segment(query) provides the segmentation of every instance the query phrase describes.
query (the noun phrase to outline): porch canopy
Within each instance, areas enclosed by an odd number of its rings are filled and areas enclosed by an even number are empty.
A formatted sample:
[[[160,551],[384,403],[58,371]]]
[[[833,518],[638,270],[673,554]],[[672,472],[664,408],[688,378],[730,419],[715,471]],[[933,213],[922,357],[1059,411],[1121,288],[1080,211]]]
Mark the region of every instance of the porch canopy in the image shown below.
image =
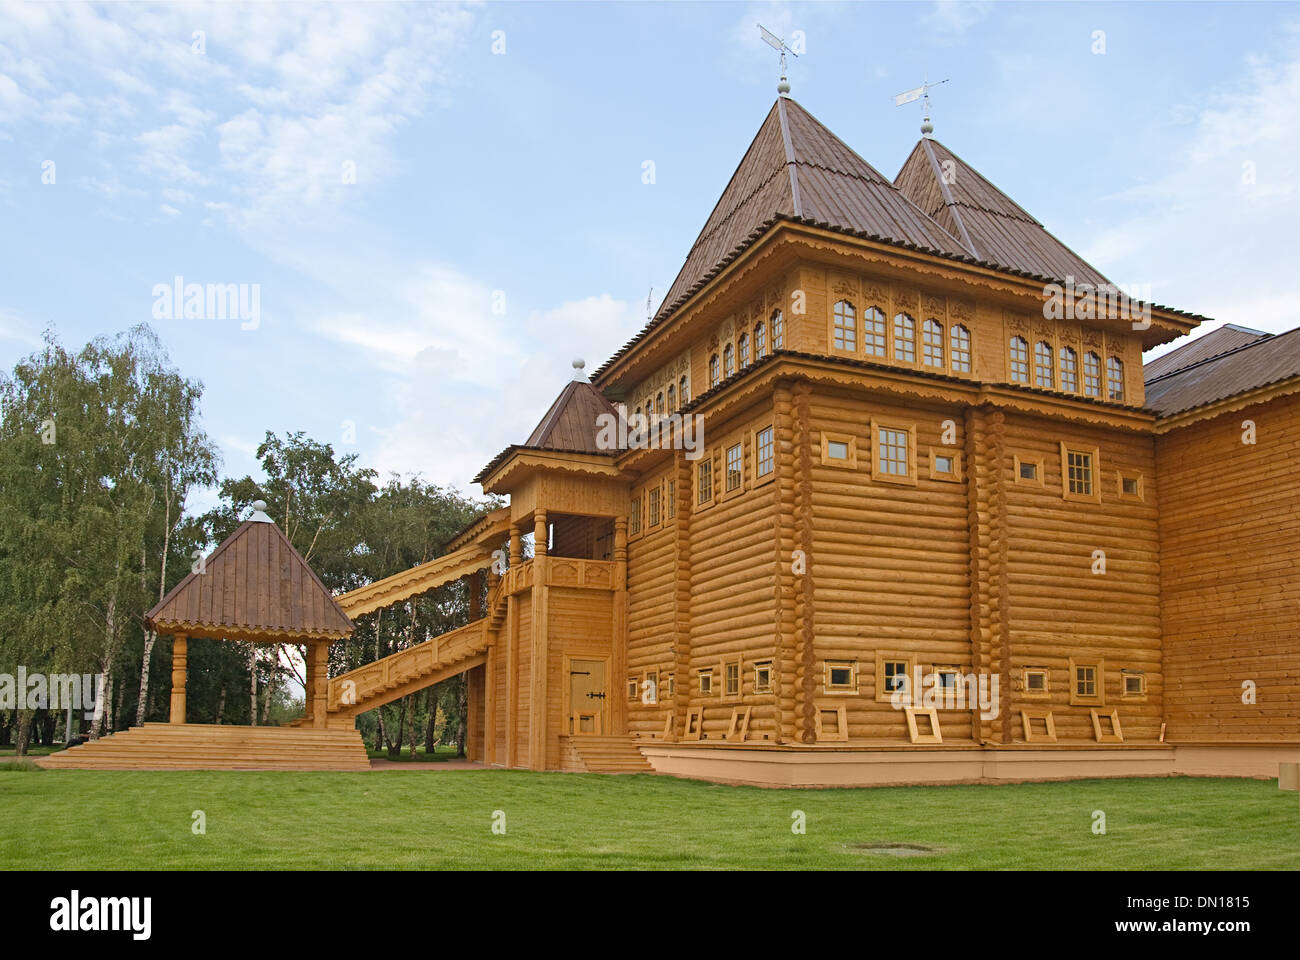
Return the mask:
[[[186,711],[187,639],[193,637],[273,644],[288,643],[305,645],[307,674],[305,725],[325,727],[329,643],[349,636],[355,627],[330,593],[265,511],[265,502],[255,501],[253,514],[145,615],[145,623],[158,632],[174,637],[170,722],[184,724]]]

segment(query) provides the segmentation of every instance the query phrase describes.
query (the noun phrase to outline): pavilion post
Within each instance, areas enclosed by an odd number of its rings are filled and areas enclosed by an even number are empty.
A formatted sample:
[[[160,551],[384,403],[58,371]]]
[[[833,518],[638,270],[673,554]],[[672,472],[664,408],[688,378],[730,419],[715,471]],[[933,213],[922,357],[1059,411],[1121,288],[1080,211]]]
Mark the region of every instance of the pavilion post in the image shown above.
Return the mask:
[[[313,725],[315,703],[313,686],[317,659],[317,646],[315,642],[309,640],[305,645],[304,723],[307,727]]]
[[[327,719],[327,679],[329,640],[316,640],[311,644],[315,652],[311,666],[312,672],[311,688],[313,701],[312,718],[312,725],[317,728],[325,728]]]
[[[175,724],[184,724],[186,717],[187,646],[187,636],[182,633],[174,634],[173,646],[172,683],[169,722]]]

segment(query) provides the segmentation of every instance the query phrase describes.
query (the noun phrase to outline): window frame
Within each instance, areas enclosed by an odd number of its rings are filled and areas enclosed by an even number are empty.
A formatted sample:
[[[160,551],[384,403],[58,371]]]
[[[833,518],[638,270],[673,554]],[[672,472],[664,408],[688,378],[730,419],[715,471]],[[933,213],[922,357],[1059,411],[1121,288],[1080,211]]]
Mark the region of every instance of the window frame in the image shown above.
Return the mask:
[[[823,705],[815,704],[815,734],[818,742],[846,742],[848,738],[847,705],[842,704]],[[832,733],[825,728],[822,713],[835,714],[837,719],[835,732]]]
[[[771,327],[771,341],[773,353],[777,350],[784,349],[784,313],[779,307],[774,309],[772,313],[769,317],[769,323]]]
[[[1120,698],[1122,702],[1140,703],[1146,702],[1148,698],[1148,683],[1145,671],[1127,668],[1120,670],[1121,678]],[[1129,680],[1138,680],[1140,689],[1135,693],[1130,693],[1128,687]]]
[[[1058,387],[1064,393],[1076,394],[1080,393],[1080,365],[1077,351],[1069,344],[1063,346],[1058,350],[1057,359]],[[1067,387],[1067,374],[1069,379],[1069,384]]]
[[[643,706],[657,706],[660,702],[660,671],[657,669],[648,669],[643,671],[641,681],[641,686],[638,699]],[[646,682],[651,682],[654,693],[654,699],[648,702],[642,699],[645,693],[644,686]]]
[[[1013,482],[1021,484],[1041,487],[1045,486],[1044,471],[1044,462],[1042,458],[1023,458],[1018,455],[1014,455],[1014,465]],[[1035,478],[1026,478],[1021,475],[1021,464],[1032,464],[1035,468]]]
[[[720,384],[721,380],[720,372],[721,370],[719,354],[715,352],[710,355],[708,363],[708,377],[710,389]]]
[[[832,304],[830,316],[830,327],[828,340],[832,353],[857,355],[858,311],[853,301],[846,297],[842,297]]]
[[[1103,364],[1104,380],[1104,397],[1109,402],[1122,403],[1126,402],[1125,366],[1122,359],[1112,354],[1107,356]],[[1117,380],[1112,380],[1112,372],[1118,373]],[[1115,382],[1119,385],[1116,392],[1112,387]],[[1112,363],[1117,370],[1112,371]]]
[[[972,331],[963,322],[950,325],[948,334],[949,340],[949,367],[952,372],[960,374],[973,374],[973,362],[974,356]],[[958,350],[957,334],[958,330],[964,334],[964,345]],[[959,354],[964,356],[964,360],[958,360]]]
[[[963,480],[961,451],[954,447],[930,447],[930,456],[929,479],[942,482],[959,483]],[[947,457],[953,460],[953,469],[949,472],[939,471],[937,461],[939,457]]]
[[[900,310],[895,314],[890,328],[891,350],[891,359],[896,362],[914,366],[918,361],[917,343],[919,330],[918,325],[914,317],[905,310]],[[905,356],[900,353],[899,345],[900,339],[899,333],[900,327],[907,327],[899,322],[905,318],[910,327],[911,337],[901,338],[902,342],[908,345],[911,356]]]
[[[694,509],[697,511],[709,508],[717,501],[717,495],[716,472],[714,468],[714,457],[711,453],[702,457],[697,461],[693,477]],[[709,485],[707,498],[701,498],[703,487],[702,474],[707,467]]]
[[[851,435],[830,433],[821,431],[821,465],[839,469],[857,469],[856,437]],[[842,443],[847,446],[848,458],[840,459],[831,457],[829,453],[829,443]]]
[[[1064,500],[1074,502],[1101,503],[1101,481],[1102,473],[1100,465],[1099,448],[1071,445],[1063,440],[1060,444],[1062,496]],[[1091,456],[1090,479],[1091,493],[1086,494],[1070,491],[1069,459],[1070,454]]]
[[[871,443],[870,460],[871,474],[873,481],[913,486],[917,483],[917,468],[916,427],[914,422],[899,421],[887,419],[873,419],[871,421]],[[880,430],[903,432],[907,434],[907,461],[908,473],[904,475],[886,473],[879,468]]]
[[[1145,502],[1144,475],[1140,472],[1133,472],[1127,473],[1121,469],[1116,471],[1116,484],[1117,498],[1122,501],[1137,502]],[[1125,480],[1134,480],[1137,490],[1133,493],[1126,492],[1124,488]]]
[[[907,683],[906,698],[903,702],[910,705],[911,700],[915,693],[910,687],[915,673],[916,665],[916,654],[899,654],[886,651],[877,651],[875,661],[875,685],[874,689],[876,702],[887,703],[892,703],[892,691],[885,690],[885,671],[884,667],[887,662],[900,662],[906,665],[904,673]]]
[[[714,671],[712,667],[696,668],[696,673],[697,683],[696,687],[698,696],[703,697],[712,697],[716,695],[713,680]],[[708,690],[705,689],[706,685],[706,679]]]
[[[752,429],[750,438],[753,462],[752,468],[753,488],[759,487],[775,480],[777,473],[777,453],[774,423]],[[760,473],[760,436],[765,433],[770,433],[770,455],[771,465],[769,470],[765,473]]]
[[[1082,395],[1099,399],[1103,399],[1105,384],[1105,369],[1100,355],[1094,351],[1086,350],[1082,356],[1080,382]],[[1089,359],[1096,361],[1096,392],[1089,390]]]
[[[1069,672],[1069,701],[1071,705],[1104,706],[1106,702],[1104,680],[1104,658],[1083,656],[1068,658]],[[1091,696],[1080,694],[1078,690],[1078,669],[1093,667],[1096,673],[1095,685],[1096,689],[1095,694]]]
[[[857,696],[860,692],[858,676],[858,661],[851,659],[824,659],[823,664],[823,675],[822,694],[829,696]],[[833,670],[847,669],[849,673],[849,680],[843,684],[833,684],[831,679]]]
[[[1045,340],[1039,340],[1033,346],[1033,373],[1032,384],[1039,389],[1056,390],[1056,353],[1051,343]]]
[[[889,353],[890,321],[888,317],[882,308],[874,304],[862,310],[862,317],[863,355],[870,358],[888,359]],[[867,345],[878,341],[879,346],[878,350]],[[873,323],[872,330],[868,334],[868,323]],[[878,321],[878,330],[874,325]]]
[[[743,699],[743,665],[741,655],[730,658],[725,658],[720,661],[720,674],[722,681],[720,693],[720,698],[724,701],[731,702]],[[728,691],[729,671],[734,667],[736,688],[734,693]]]
[[[745,370],[750,364],[750,340],[748,331],[742,330],[737,339],[737,364],[738,370]]]
[[[1007,373],[1009,382],[1017,384],[1028,385],[1032,384],[1032,356],[1027,338],[1017,334],[1007,338]],[[1023,360],[1017,360],[1017,345],[1023,348]],[[1023,367],[1024,373],[1023,379],[1016,375],[1018,365]]]
[[[1021,670],[1021,687],[1020,691],[1021,699],[1030,700],[1051,700],[1051,691],[1050,672],[1048,668],[1039,666],[1027,666]],[[1043,679],[1043,688],[1039,690],[1031,690],[1028,679],[1030,674],[1041,675]]]
[[[740,495],[746,490],[744,438],[740,437],[733,442],[722,444],[722,461],[724,465],[723,484],[723,489],[716,492],[716,496],[723,501],[727,500]],[[730,454],[739,447],[739,453],[736,462],[739,468],[739,479],[735,487],[730,487],[731,461]]]
[[[767,328],[766,324],[762,319],[755,324],[753,332],[754,358],[756,362],[764,358],[767,354]]]
[[[928,317],[921,323],[920,345],[919,356],[922,367],[944,371],[948,370],[946,337],[947,331],[943,323],[933,317]],[[932,363],[930,359],[933,348],[937,349],[937,363]],[[932,330],[937,330],[937,346],[931,339]]]
[[[773,659],[767,659],[754,662],[753,667],[754,674],[753,679],[753,691],[755,695],[766,694],[771,694],[775,692]],[[760,671],[767,671],[767,682],[760,681]]]

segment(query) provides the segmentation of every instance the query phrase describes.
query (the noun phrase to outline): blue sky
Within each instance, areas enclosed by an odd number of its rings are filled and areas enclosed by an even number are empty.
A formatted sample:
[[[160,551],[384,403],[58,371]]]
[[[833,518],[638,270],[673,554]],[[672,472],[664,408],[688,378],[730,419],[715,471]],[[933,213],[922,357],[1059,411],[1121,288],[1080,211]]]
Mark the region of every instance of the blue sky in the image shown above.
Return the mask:
[[[642,325],[649,288],[660,298],[775,97],[776,61],[753,24],[806,36],[806,53],[790,65],[793,96],[886,175],[893,177],[918,137],[919,104],[895,108],[891,95],[930,79],[952,78],[934,94],[935,134],[1117,283],[1142,285],[1157,302],[1276,332],[1300,324],[1294,262],[1300,147],[1300,7],[1287,4],[555,3],[413,4],[0,4],[0,366],[11,368],[52,324],[67,346],[152,321],[181,370],[205,382],[204,421],[234,475],[257,471],[252,453],[265,431],[303,430],[372,466],[462,487],[504,445],[522,440],[569,377],[574,355],[596,367]],[[155,284],[185,282],[260,284],[261,325],[243,331],[237,319],[152,320]],[[644,161],[654,162],[654,183],[642,183]]]

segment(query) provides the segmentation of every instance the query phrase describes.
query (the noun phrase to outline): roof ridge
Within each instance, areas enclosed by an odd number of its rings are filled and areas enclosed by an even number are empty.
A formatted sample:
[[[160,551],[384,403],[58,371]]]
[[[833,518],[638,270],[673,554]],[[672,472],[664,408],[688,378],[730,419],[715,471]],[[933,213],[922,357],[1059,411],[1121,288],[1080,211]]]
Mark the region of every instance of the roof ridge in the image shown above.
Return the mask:
[[[777,105],[788,174],[790,178],[793,210],[796,216],[802,216],[802,207],[800,199],[797,165],[785,104],[786,97],[778,95]]]
[[[1250,342],[1236,346],[1221,353],[1206,357],[1187,365],[1144,381],[1144,387],[1152,384],[1180,375],[1209,363],[1216,362],[1230,356],[1265,343],[1272,343],[1292,334],[1300,333],[1300,327],[1296,327],[1278,334],[1268,334]],[[1194,340],[1183,346],[1191,346]]]
[[[930,161],[931,172],[935,177],[946,206],[951,210],[955,207],[956,203],[946,182],[939,170],[938,163],[931,141],[923,136],[921,142]],[[953,219],[961,233],[961,237],[967,250],[974,256],[978,258],[980,254],[978,248],[971,237],[963,219],[954,211]]]

